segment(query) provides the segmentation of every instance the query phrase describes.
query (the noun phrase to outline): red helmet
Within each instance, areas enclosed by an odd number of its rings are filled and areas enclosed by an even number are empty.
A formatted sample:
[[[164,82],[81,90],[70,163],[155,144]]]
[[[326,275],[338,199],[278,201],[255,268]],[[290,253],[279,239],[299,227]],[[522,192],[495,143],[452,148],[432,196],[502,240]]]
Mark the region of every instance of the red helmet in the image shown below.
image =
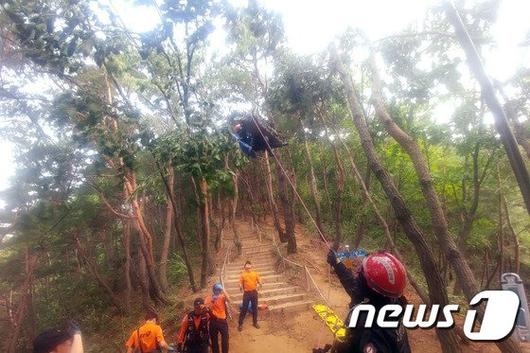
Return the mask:
[[[369,288],[386,297],[397,298],[401,297],[407,282],[407,275],[403,264],[394,256],[386,251],[374,253],[368,256],[363,260],[362,267],[365,279]]]

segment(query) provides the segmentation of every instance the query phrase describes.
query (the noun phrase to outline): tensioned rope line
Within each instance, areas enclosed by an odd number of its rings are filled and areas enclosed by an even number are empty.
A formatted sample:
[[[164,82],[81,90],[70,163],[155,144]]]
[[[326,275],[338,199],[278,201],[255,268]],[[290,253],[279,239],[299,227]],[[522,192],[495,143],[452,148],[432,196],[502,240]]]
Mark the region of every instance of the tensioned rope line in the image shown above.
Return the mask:
[[[318,232],[320,237],[327,247],[331,250],[332,248],[327,240],[325,236],[320,229],[316,221],[313,217],[311,213],[300,195],[297,190],[296,187],[291,179],[280,161],[272,150],[267,138],[264,135],[259,125],[256,120],[256,119],[252,114],[252,119],[264,141],[265,141],[271,154],[274,158],[278,164],[284,175],[287,179],[293,191],[302,205]]]
[[[320,229],[316,221],[298,192],[296,187],[291,179],[280,161],[272,150],[267,138],[264,135],[261,129],[259,124],[257,123],[256,119],[252,114],[252,119],[258,130],[260,134],[266,143],[271,154],[287,179],[293,191],[302,205],[304,209],[314,225],[318,232],[320,237],[325,244],[329,250],[333,250],[325,236]],[[317,347],[320,347],[324,328],[322,325],[317,336]],[[328,271],[328,282],[329,286],[328,289],[327,300],[329,301],[330,296],[331,292],[331,273],[332,272]]]

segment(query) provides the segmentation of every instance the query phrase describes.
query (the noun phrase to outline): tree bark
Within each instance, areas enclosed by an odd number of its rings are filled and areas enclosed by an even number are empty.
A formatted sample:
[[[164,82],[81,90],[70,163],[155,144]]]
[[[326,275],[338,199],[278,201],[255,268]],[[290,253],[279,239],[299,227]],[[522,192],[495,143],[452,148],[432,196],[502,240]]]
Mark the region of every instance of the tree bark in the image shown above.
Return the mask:
[[[318,229],[320,233],[325,234],[322,225],[321,205],[320,201],[320,197],[317,185],[317,182],[314,169],[309,147],[305,133],[305,132],[301,119],[300,124],[302,128],[302,133],[304,145],[304,149],[310,173],[309,176],[309,182],[310,190],[314,205],[315,209],[315,220],[317,224]]]
[[[337,180],[336,191],[334,206],[334,213],[335,235],[335,240],[336,244],[340,244],[343,240],[342,229],[342,195],[344,192],[345,181],[344,168],[338,153],[336,145],[332,142],[332,150],[336,165],[336,176]]]
[[[125,257],[124,272],[125,284],[126,288],[125,293],[125,300],[127,307],[130,307],[131,301],[132,286],[131,279],[131,241],[130,228],[131,228],[129,220],[122,220],[123,234],[123,242]]]
[[[445,215],[442,208],[426,161],[417,142],[409,135],[399,127],[388,113],[385,107],[383,98],[381,81],[373,53],[370,58],[370,63],[372,70],[373,85],[372,90],[373,93],[372,100],[377,116],[384,125],[387,131],[400,145],[412,160],[420,185],[423,194],[426,201],[426,205],[431,215],[432,226],[440,246],[443,250],[448,261],[452,265],[464,293],[467,299],[471,300],[479,289],[474,274],[465,258],[458,248],[453,238],[449,232]],[[512,346],[511,342],[506,343],[498,343],[499,348],[503,349]],[[477,309],[480,317],[482,317],[483,309]]]
[[[160,259],[160,266],[159,273],[161,286],[163,291],[166,292],[168,288],[167,271],[169,250],[171,242],[171,237],[172,233],[174,216],[173,212],[173,208],[171,202],[168,197],[166,204],[165,225],[164,232],[163,245],[161,250]],[[173,195],[174,177],[174,173],[172,167],[168,168],[168,176],[167,181],[170,188],[169,192]]]
[[[465,196],[462,203],[464,209],[463,220],[463,224],[458,235],[458,237],[462,250],[465,249],[465,243],[473,228],[473,224],[476,214],[478,208],[481,186],[486,176],[492,161],[493,161],[495,154],[494,152],[491,153],[481,174],[479,172],[479,158],[480,144],[478,141],[475,145],[472,155],[473,173],[473,194],[469,211],[465,207]],[[462,185],[465,185],[464,180]]]
[[[506,222],[511,235],[512,237],[514,250],[514,272],[519,274],[520,270],[520,243],[519,238],[512,224],[511,219],[507,205],[506,197],[503,194],[503,206],[506,218]]]
[[[374,145],[364,118],[362,108],[358,100],[356,91],[349,75],[343,65],[339,60],[336,53],[334,53],[336,67],[340,75],[343,82],[347,100],[350,108],[353,120],[359,134],[362,146],[365,152],[372,171],[379,181],[389,200],[394,210],[397,219],[403,228],[405,234],[414,246],[429,288],[429,292],[430,302],[439,304],[443,306],[449,303],[445,285],[441,277],[440,272],[435,260],[430,246],[427,242],[424,234],[410,212],[388,173],[381,163],[376,153]],[[442,348],[445,353],[454,353],[461,352],[457,337],[454,330],[438,330],[437,328],[436,332],[440,341]]]
[[[514,135],[511,129],[505,112],[496,95],[495,90],[489,78],[486,73],[479,55],[472,40],[469,35],[457,9],[451,1],[447,1],[446,10],[447,17],[455,29],[456,36],[466,54],[470,70],[475,76],[481,87],[482,95],[494,117],[495,125],[499,134],[525,203],[528,214],[530,214],[530,176],[527,169],[519,149]]]
[[[281,225],[279,217],[279,211],[274,196],[273,188],[271,166],[270,168],[269,152],[265,150],[266,179],[267,185],[267,191],[271,212],[273,217],[274,225],[278,234],[278,237],[280,241],[285,238],[285,234],[284,230]]]
[[[295,217],[294,215],[292,198],[289,191],[288,181],[285,179],[289,177],[288,175],[284,175],[284,171],[281,167],[281,157],[279,152],[275,152],[274,156],[276,160],[276,169],[278,181],[279,195],[282,206],[284,218],[285,228],[285,239],[287,243],[287,252],[290,254],[297,252],[297,247],[295,235],[294,231],[295,229]]]
[[[210,228],[209,222],[208,191],[208,184],[205,178],[201,178],[199,182],[199,186],[200,196],[201,202],[199,206],[201,219],[201,231],[202,252],[201,275],[200,284],[201,288],[206,288],[207,284],[208,277],[211,272],[210,269],[210,254],[209,250]]]
[[[14,353],[16,352],[18,340],[22,329],[22,323],[31,304],[29,300],[31,295],[31,284],[33,281],[34,271],[37,261],[37,256],[28,249],[26,249],[25,260],[25,279],[21,289],[21,297],[14,313],[13,312],[12,329],[5,338],[6,353]]]
[[[354,176],[361,187],[363,193],[363,197],[370,205],[376,216],[377,220],[378,220],[392,251],[401,262],[405,264],[404,258],[397,247],[391,234],[389,226],[369,192],[369,186],[367,183],[370,174],[367,170],[366,181],[362,176],[353,157],[352,153],[348,146],[341,137],[337,130],[332,125],[331,128],[334,134],[345,149]],[[414,278],[406,265],[407,276],[411,284],[418,294],[424,303],[428,304],[430,301],[427,294]],[[322,114],[319,115],[324,125],[328,125],[326,120]],[[371,168],[369,164],[367,168]]]
[[[238,204],[239,195],[238,174],[230,170],[228,163],[228,159],[225,157],[225,166],[226,170],[230,172],[232,177],[232,181],[234,190],[234,194],[230,202],[230,218],[229,216],[231,226],[233,233],[233,240],[237,250],[238,254],[241,255],[242,251],[242,246],[239,233],[237,229],[236,220],[236,215]]]
[[[197,292],[197,288],[194,277],[192,265],[188,255],[184,238],[183,233],[180,227],[180,222],[181,218],[180,207],[177,207],[177,203],[175,199],[175,195],[171,192],[172,188],[169,184],[167,179],[164,174],[163,171],[158,162],[157,163],[157,167],[158,169],[165,187],[166,194],[169,198],[173,211],[174,218],[173,225],[175,229],[182,251],[183,257],[186,267],[188,274],[189,281],[191,288],[193,292]]]
[[[86,253],[80,242],[79,238],[76,238],[76,245],[78,253],[85,264],[88,271],[93,276],[96,281],[104,290],[107,294],[113,305],[117,308],[120,313],[126,313],[127,309],[123,305],[118,297],[104,278],[100,274],[96,264],[92,261]]]

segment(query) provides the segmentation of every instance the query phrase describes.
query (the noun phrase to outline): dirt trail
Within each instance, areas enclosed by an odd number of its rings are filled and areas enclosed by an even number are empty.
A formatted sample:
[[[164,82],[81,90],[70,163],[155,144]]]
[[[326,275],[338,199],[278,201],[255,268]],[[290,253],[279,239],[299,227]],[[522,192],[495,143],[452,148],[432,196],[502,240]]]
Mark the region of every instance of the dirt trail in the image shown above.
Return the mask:
[[[230,323],[230,353],[275,353],[280,352],[309,353],[318,345],[322,346],[326,343],[331,343],[333,336],[309,308],[307,311],[291,314],[269,314],[260,311],[260,329],[256,329],[250,325],[245,325],[243,332],[237,332],[237,317],[233,318]],[[296,232],[298,244],[298,253],[290,257],[295,261],[309,267],[318,285],[340,317],[345,317],[348,307],[349,298],[334,275],[329,277],[325,260],[327,251],[323,245],[301,227],[297,225]],[[442,353],[434,330],[419,330],[409,330],[409,338],[413,352]],[[473,343],[463,347],[463,352],[499,353],[494,343]],[[248,223],[244,221],[238,221],[237,226],[242,237],[252,235],[252,231]],[[260,227],[264,233],[273,234],[274,230],[271,221],[268,224]],[[410,290],[407,296],[412,303],[419,303],[418,297]]]

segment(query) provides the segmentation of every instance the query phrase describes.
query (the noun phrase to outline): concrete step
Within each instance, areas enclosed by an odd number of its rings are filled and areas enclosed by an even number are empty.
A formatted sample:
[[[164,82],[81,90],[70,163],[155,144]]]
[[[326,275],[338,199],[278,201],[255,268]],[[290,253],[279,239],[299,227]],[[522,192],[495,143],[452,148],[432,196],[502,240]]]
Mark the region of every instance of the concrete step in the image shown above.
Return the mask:
[[[254,261],[265,258],[276,258],[275,254],[271,251],[262,251],[264,252],[244,253],[240,256],[251,261]]]
[[[235,271],[227,272],[225,276],[225,280],[238,279],[239,279],[242,271],[240,269],[239,271]],[[268,269],[270,270],[261,271],[257,271],[260,276],[265,276],[278,274],[273,270]]]
[[[247,253],[242,253],[240,256],[232,258],[232,261],[238,260],[243,262],[243,263],[248,260],[250,261],[254,261],[260,258],[267,257],[272,258],[276,258],[276,255],[271,251],[267,251],[263,252]]]
[[[261,260],[251,261],[252,267],[253,269],[261,268],[269,266],[275,266],[277,260],[273,259],[259,259]],[[232,270],[243,269],[244,265],[246,261],[243,261],[239,262],[234,262],[226,266],[226,270]]]
[[[263,283],[272,282],[277,282],[284,278],[283,277],[283,276],[279,274],[270,274],[272,275],[260,276],[260,277],[263,282]],[[234,285],[234,283],[237,287],[239,284],[239,278],[236,278],[232,279],[228,279],[224,281],[225,285],[227,288]]]
[[[264,299],[263,300],[267,298],[276,296],[280,295],[293,294],[301,292],[301,288],[293,286],[286,286],[284,287],[269,289],[263,289],[259,291],[259,297]],[[242,299],[243,294],[239,292],[230,297],[234,301],[241,301]]]
[[[265,282],[260,290],[266,290],[285,287],[290,286],[290,284],[283,282]],[[239,293],[239,284],[238,282],[233,284],[235,284],[236,285],[231,285],[229,286],[225,285],[227,291],[230,296],[235,295]]]
[[[273,265],[276,264],[277,260],[273,258],[262,258],[264,259],[249,260],[250,261],[253,268]],[[242,261],[236,261],[232,262],[225,267],[228,269],[232,269],[243,268],[245,263],[246,263],[246,260]]]
[[[274,248],[273,244],[269,243],[259,243],[257,244],[246,244],[242,246],[242,251],[246,251],[265,250],[269,250],[274,249]]]
[[[288,303],[284,303],[275,305],[270,305],[269,304],[268,309],[272,314],[272,312],[277,313],[284,312],[282,313],[293,312],[302,311],[307,309],[314,302],[311,300],[302,300],[298,301],[293,301]]]
[[[268,265],[256,267],[253,267],[253,270],[257,272],[261,275],[265,272],[270,271],[274,271],[276,274],[276,266],[272,264]],[[225,271],[224,279],[228,279],[227,276],[233,275],[237,274],[238,276],[244,271],[243,267],[239,267],[241,268],[228,269],[228,267]]]
[[[296,293],[292,294],[288,294],[280,295],[269,297],[265,297],[259,301],[263,303],[265,303],[269,306],[273,306],[283,304],[287,304],[293,302],[301,301],[305,301],[307,298],[307,294],[305,293]]]
[[[272,252],[267,252],[265,253],[245,254],[241,255],[241,259],[244,259],[243,263],[245,263],[247,260],[254,264],[254,262],[258,262],[264,260],[275,260],[276,258]]]

